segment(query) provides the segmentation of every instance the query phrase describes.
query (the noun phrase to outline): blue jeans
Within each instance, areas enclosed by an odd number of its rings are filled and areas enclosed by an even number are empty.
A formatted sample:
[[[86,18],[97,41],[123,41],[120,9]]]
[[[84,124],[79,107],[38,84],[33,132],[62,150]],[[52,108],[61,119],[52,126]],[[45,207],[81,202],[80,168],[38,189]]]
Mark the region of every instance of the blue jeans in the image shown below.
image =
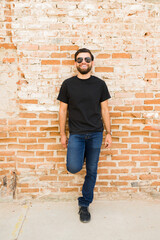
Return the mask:
[[[94,188],[96,181],[97,173],[97,169],[99,158],[100,151],[102,143],[103,136],[103,132],[91,132],[93,133],[81,134],[70,134],[68,143],[67,152],[67,170],[73,174],[78,172],[82,169],[84,162],[84,158],[86,158],[86,174],[85,179],[82,190],[82,197],[79,197],[78,200],[79,206],[83,206],[88,207],[89,205],[93,200],[93,196]]]

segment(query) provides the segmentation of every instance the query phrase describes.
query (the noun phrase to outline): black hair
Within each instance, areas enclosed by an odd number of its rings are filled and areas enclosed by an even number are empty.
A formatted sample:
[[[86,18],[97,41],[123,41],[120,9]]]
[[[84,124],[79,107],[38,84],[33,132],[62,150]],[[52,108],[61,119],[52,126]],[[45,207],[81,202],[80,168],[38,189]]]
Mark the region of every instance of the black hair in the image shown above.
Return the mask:
[[[94,57],[90,50],[86,48],[82,48],[78,50],[75,54],[75,62],[77,57],[77,56],[79,53],[88,52],[91,56],[92,62],[94,59]]]

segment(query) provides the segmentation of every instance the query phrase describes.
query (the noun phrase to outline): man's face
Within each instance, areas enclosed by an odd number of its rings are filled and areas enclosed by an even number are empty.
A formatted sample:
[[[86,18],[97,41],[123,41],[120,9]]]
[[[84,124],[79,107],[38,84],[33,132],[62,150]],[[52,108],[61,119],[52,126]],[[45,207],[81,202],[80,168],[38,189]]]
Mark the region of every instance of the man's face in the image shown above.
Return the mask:
[[[80,53],[78,54],[76,59],[78,59],[78,60],[82,58],[83,58],[83,61],[79,63],[78,63],[76,60],[75,65],[78,71],[82,74],[86,74],[91,71],[93,64],[93,60],[92,62],[91,57],[89,53],[87,52],[83,52],[85,53]],[[89,60],[90,58],[90,62],[87,62]],[[86,61],[85,60],[86,57]]]

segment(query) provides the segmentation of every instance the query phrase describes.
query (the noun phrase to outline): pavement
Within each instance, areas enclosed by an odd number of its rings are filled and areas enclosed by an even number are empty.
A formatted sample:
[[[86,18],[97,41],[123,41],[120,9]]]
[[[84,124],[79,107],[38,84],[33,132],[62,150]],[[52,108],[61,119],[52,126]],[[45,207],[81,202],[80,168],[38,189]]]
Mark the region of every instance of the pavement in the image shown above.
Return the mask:
[[[90,205],[91,221],[88,223],[81,223],[79,220],[77,201],[47,202],[49,201],[41,202],[32,201],[26,204],[21,204],[16,202],[0,203],[0,240],[92,240],[150,240],[156,240],[160,239],[160,200],[112,200],[96,200]]]

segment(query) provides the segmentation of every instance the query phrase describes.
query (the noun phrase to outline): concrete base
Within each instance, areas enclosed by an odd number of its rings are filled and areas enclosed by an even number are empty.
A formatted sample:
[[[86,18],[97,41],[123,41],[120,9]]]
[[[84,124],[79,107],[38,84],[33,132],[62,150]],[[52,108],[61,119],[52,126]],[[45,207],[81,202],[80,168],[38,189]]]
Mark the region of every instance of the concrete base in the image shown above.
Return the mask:
[[[159,239],[160,233],[160,229],[159,225],[160,221],[160,200],[146,200],[141,201],[137,200],[123,201],[100,201],[95,200],[90,206],[91,218],[91,222],[83,224],[79,220],[77,201],[69,202],[35,202],[22,205],[15,203],[0,203],[0,239],[7,240],[45,240],[43,239],[52,240],[54,239],[59,240],[88,240],[92,239],[97,240],[142,240],[155,240]]]

